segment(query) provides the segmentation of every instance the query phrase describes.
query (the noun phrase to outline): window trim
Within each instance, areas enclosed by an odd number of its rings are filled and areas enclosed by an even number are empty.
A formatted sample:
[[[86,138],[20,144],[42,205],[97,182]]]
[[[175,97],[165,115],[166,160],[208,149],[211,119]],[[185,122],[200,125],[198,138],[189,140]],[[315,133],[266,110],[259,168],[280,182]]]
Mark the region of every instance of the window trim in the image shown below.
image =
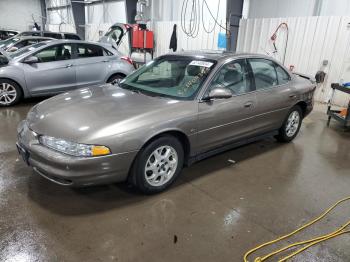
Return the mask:
[[[255,91],[258,92],[269,90],[280,87],[284,86],[290,83],[292,79],[290,74],[280,64],[273,60],[268,58],[260,57],[250,57],[246,59],[249,65],[253,79]],[[255,78],[253,70],[251,66],[250,61],[252,59],[257,59],[266,60],[272,63],[276,73],[277,85],[272,86],[264,88],[258,89],[256,87]],[[289,79],[287,83],[283,84],[279,84],[278,76],[277,74],[276,65],[277,65],[282,68],[289,77]]]
[[[199,102],[206,102],[205,98],[208,90],[209,89],[212,82],[215,78],[220,72],[223,67],[235,61],[241,60],[245,60],[247,69],[248,76],[250,80],[251,87],[251,91],[241,94],[233,94],[231,98],[237,97],[245,95],[254,93],[256,91],[255,84],[255,79],[252,79],[252,75],[251,68],[249,63],[245,57],[234,57],[234,58],[227,60],[216,69],[211,77],[207,79],[207,83],[203,86],[203,90],[204,90],[200,96],[199,94]]]
[[[48,46],[47,46],[35,52],[34,52],[27,56],[22,59],[23,62],[26,58],[27,58],[31,56],[36,56],[38,53],[50,48],[61,45],[70,45],[71,47],[71,58],[66,60],[61,60],[45,62],[39,62],[39,64],[55,62],[57,62],[71,60],[75,59],[74,52],[74,45],[71,43],[58,43],[60,44],[56,44]]]
[[[105,48],[99,45],[90,43],[75,43],[74,51],[75,55],[74,54],[74,59],[88,59],[102,57],[106,57],[106,55],[104,55],[104,50]],[[102,50],[102,56],[83,57],[79,57],[79,55],[78,51],[79,45],[90,45],[98,47]]]

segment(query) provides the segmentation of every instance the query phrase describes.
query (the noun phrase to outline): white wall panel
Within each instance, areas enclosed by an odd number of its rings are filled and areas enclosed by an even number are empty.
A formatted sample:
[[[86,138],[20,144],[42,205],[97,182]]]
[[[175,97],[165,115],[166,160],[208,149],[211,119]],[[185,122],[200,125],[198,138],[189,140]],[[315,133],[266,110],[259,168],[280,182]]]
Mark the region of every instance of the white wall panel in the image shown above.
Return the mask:
[[[13,29],[23,31],[31,29],[33,25],[33,21],[32,16],[33,15],[38,24],[41,24],[41,8],[39,0],[25,0],[27,1],[19,0],[0,0],[0,12],[1,10],[0,19],[0,28]]]
[[[289,38],[285,63],[286,66],[294,65],[297,72],[313,75],[322,67],[322,60],[329,60],[328,66],[324,69],[327,74],[326,82],[318,88],[315,98],[319,101],[326,102],[330,94],[330,84],[333,82],[339,82],[341,78],[350,83],[350,29],[348,25],[350,22],[350,17],[346,16],[340,17],[329,17],[321,16],[319,17],[274,18],[241,20],[238,41],[237,51],[267,54],[281,61],[283,56],[286,33],[283,29],[278,33],[276,45],[279,52],[274,54],[272,42],[270,38],[273,33],[279,24],[283,22],[287,23],[289,27]],[[348,97],[340,93],[336,97],[336,103],[340,105],[345,105],[348,101]]]

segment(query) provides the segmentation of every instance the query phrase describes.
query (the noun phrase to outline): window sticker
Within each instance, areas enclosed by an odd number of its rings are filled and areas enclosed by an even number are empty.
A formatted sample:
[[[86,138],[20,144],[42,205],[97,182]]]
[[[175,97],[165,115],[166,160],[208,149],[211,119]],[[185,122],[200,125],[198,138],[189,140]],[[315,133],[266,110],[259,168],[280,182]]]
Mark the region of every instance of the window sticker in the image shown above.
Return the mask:
[[[199,66],[209,68],[214,64],[212,62],[204,61],[195,60],[193,61],[188,65]]]

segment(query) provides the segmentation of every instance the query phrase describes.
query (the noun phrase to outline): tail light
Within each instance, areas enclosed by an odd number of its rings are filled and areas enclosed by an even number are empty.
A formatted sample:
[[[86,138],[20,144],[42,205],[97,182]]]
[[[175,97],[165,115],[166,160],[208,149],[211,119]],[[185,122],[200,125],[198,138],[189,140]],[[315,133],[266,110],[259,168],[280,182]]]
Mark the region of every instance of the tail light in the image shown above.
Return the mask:
[[[121,58],[121,59],[127,62],[133,66],[134,66],[133,60],[129,57],[125,56],[124,56],[122,57]]]

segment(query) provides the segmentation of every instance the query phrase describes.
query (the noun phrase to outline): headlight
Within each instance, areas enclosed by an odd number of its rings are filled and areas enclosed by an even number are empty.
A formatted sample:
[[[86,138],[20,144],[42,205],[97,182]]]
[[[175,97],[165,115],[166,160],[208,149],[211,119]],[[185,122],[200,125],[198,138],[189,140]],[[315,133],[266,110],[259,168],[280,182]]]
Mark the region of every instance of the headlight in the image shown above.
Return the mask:
[[[101,156],[110,154],[111,152],[109,148],[104,146],[96,145],[90,145],[80,144],[48,136],[40,136],[39,138],[39,142],[43,145],[50,148],[63,153],[74,156],[81,157],[86,157]]]

